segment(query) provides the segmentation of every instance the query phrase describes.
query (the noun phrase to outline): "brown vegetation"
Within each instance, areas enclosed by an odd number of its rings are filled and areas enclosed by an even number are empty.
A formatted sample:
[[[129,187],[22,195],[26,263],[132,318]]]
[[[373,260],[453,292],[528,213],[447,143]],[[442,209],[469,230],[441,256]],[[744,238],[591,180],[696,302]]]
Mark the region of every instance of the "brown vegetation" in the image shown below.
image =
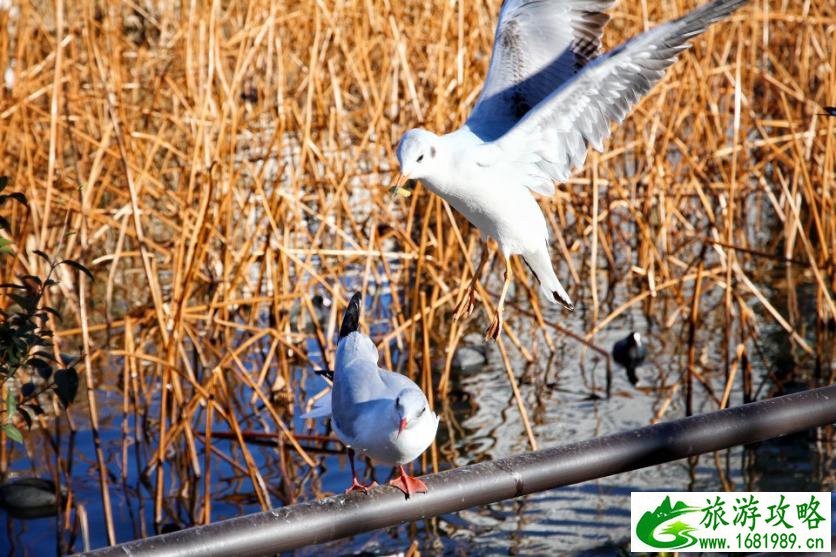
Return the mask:
[[[92,284],[62,268],[62,286],[50,292],[51,303],[64,305],[65,321],[59,344],[84,348],[89,403],[75,407],[96,425],[96,393],[115,389],[123,398],[124,431],[122,454],[110,471],[124,479],[133,435],[160,524],[171,511],[169,495],[180,493],[195,523],[212,521],[213,466],[223,460],[251,481],[254,494],[264,508],[316,489],[316,453],[327,446],[293,423],[299,378],[331,362],[336,324],[351,290],[363,289],[373,303],[364,320],[374,332],[386,364],[418,378],[436,401],[448,386],[453,351],[468,328],[483,330],[497,293],[487,278],[479,295],[485,310],[462,324],[449,319],[479,256],[478,236],[457,213],[420,188],[408,199],[390,196],[396,141],[405,130],[420,124],[441,133],[463,122],[477,96],[487,66],[499,2],[309,1],[163,2],[17,1],[18,12],[1,11],[0,67],[13,69],[11,88],[0,90],[0,169],[29,200],[29,212],[13,205],[7,216],[18,244],[16,263],[0,270],[0,280],[18,274],[38,274],[44,263],[31,250],[56,250],[89,266],[97,278]],[[584,170],[542,203],[556,240],[552,251],[586,326],[571,336],[540,307],[535,286],[520,263],[501,355],[516,394],[510,358],[544,359],[557,343],[596,342],[596,335],[628,311],[643,310],[681,342],[682,366],[664,371],[659,418],[672,399],[704,388],[720,407],[727,404],[738,373],[748,398],[756,396],[748,362],[761,356],[764,323],[777,323],[792,344],[791,355],[823,384],[834,381],[836,257],[836,118],[821,117],[822,106],[836,104],[836,15],[829,0],[757,1],[701,37],[609,140],[605,154],[591,154]],[[608,48],[657,22],[678,16],[697,2],[619,2],[603,39]],[[270,432],[283,482],[268,484],[252,457],[252,431]],[[699,334],[722,337],[722,353],[709,363],[700,355]],[[214,428],[238,444],[231,452],[219,449]],[[435,469],[443,457],[434,445],[423,464]],[[614,284],[625,284],[630,296],[614,303]],[[313,295],[335,300],[324,314]],[[100,453],[101,483],[109,482]],[[725,388],[715,393],[709,375]]]

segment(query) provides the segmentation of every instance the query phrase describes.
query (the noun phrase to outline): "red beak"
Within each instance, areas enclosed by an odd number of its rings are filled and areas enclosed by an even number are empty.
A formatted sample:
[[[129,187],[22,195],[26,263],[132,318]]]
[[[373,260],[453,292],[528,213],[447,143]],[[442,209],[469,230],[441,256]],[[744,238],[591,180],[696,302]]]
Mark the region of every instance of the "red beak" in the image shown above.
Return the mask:
[[[398,433],[398,437],[403,431],[407,426],[407,422],[406,418],[402,418],[400,422]]]

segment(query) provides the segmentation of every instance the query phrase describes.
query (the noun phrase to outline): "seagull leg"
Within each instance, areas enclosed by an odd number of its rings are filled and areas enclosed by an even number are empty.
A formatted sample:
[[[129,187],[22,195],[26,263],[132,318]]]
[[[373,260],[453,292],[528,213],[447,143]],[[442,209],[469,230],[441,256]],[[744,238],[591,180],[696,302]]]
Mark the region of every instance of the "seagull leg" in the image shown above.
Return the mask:
[[[506,256],[505,261],[506,267],[504,277],[504,282],[498,303],[496,313],[494,320],[487,330],[485,336],[485,340],[496,340],[501,333],[503,322],[502,316],[505,298],[512,278],[512,272],[510,266],[510,259]]]
[[[466,319],[473,312],[475,301],[476,286],[482,273],[483,268],[486,263],[489,256],[489,247],[487,242],[486,242],[476,269],[469,286],[468,291],[456,307],[454,315],[454,320]]]
[[[425,483],[416,477],[409,476],[402,465],[399,466],[400,474],[398,478],[390,480],[389,484],[394,486],[403,491],[407,498],[416,493],[426,493],[428,489]]]
[[[371,483],[365,485],[359,482],[356,473],[354,460],[355,452],[352,448],[348,448],[347,451],[350,463],[353,479],[352,484],[349,488],[345,490],[346,494],[356,491],[361,491],[366,494],[369,489],[377,486],[377,482],[372,481]]]

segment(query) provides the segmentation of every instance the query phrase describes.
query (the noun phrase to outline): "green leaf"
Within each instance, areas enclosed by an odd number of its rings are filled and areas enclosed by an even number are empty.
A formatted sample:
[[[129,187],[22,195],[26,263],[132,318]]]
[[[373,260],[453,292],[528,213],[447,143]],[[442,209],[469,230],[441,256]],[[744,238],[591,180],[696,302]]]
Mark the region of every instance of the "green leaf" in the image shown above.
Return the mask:
[[[7,194],[7,196],[6,197],[14,199],[20,203],[24,205],[28,205],[28,204],[27,200],[24,194],[20,192],[12,192],[14,193]]]
[[[75,364],[81,360],[84,354],[80,354],[79,356],[75,356],[65,353],[61,353],[61,363],[62,361],[65,368],[73,368]]]
[[[88,268],[81,264],[76,261],[69,259],[65,259],[59,264],[65,264],[70,266],[84,273],[89,277],[91,281],[94,280],[93,275]]]
[[[31,281],[35,283],[40,286],[42,283],[40,277],[33,275],[19,275],[19,279],[24,282],[29,281]]]
[[[52,374],[53,369],[51,365],[45,361],[38,358],[29,358],[28,365],[35,369],[39,376],[45,379],[49,379]]]
[[[31,355],[33,356],[54,361],[54,362],[58,362],[54,355],[48,352],[41,350],[35,352]]]
[[[28,397],[35,393],[36,387],[33,382],[29,382],[21,385],[21,393],[24,397]]]
[[[9,294],[9,297],[13,300],[22,308],[28,311],[35,310],[35,300],[27,296],[23,296],[15,294]]]
[[[0,176],[0,191],[3,191],[7,186],[9,182],[9,180],[8,176]]]
[[[4,253],[6,254],[13,255],[14,251],[7,246],[13,245],[13,242],[4,238],[0,237],[0,253]]]
[[[46,313],[50,314],[57,318],[60,321],[62,321],[62,317],[60,313],[55,309],[51,307],[45,306],[41,308],[43,312]]]
[[[26,423],[29,430],[31,430],[32,424],[32,418],[29,414],[27,410],[27,407],[23,406],[20,410],[19,414],[23,419]]]
[[[74,368],[58,370],[55,374],[55,391],[63,407],[66,408],[74,401],[79,385],[79,381],[78,374]]]
[[[11,420],[17,412],[17,407],[16,394],[14,388],[9,388],[7,394],[7,420],[11,421]]]
[[[10,439],[19,443],[23,444],[23,438],[21,433],[14,425],[10,423],[2,424],[2,429]]]
[[[39,256],[51,265],[53,263],[52,262],[49,256],[44,252],[40,250],[33,250],[32,253]]]

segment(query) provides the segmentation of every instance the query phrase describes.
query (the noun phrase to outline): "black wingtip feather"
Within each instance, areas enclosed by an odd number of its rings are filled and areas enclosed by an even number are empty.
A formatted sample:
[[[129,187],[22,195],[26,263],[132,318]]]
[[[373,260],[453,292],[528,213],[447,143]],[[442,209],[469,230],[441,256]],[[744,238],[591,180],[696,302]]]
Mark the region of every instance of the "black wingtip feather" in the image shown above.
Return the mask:
[[[319,370],[315,370],[316,374],[327,378],[328,379],[332,381],[334,380],[334,374],[333,370],[325,369],[321,369]]]
[[[357,291],[352,297],[345,312],[339,334],[339,340],[358,330],[361,307],[360,305],[362,298],[361,294]]]
[[[558,291],[553,291],[552,294],[555,302],[561,305],[569,311],[573,312],[575,308],[573,303],[568,299],[561,296]]]

